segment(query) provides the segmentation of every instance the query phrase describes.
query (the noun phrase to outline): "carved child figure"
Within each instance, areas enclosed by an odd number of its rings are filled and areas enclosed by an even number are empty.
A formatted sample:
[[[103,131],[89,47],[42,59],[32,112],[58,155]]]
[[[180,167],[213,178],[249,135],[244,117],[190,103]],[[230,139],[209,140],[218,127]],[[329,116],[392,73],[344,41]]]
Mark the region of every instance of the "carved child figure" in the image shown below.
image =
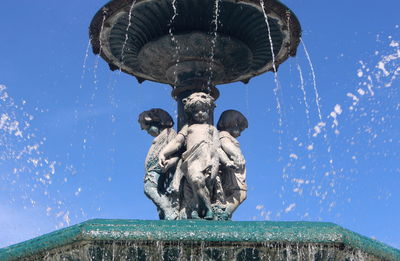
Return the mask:
[[[188,122],[177,135],[161,152],[159,156],[161,166],[168,164],[168,160],[173,154],[178,152],[183,147],[185,147],[185,151],[182,155],[181,171],[186,178],[194,195],[195,207],[192,211],[190,217],[194,219],[202,217],[205,219],[213,219],[214,215],[211,204],[211,197],[210,192],[218,172],[220,160],[228,166],[233,166],[233,162],[229,160],[226,154],[222,151],[218,131],[210,122],[211,115],[215,106],[214,100],[210,95],[200,92],[191,94],[188,98],[182,100],[184,104],[184,110],[188,117]]]
[[[245,160],[242,154],[239,143],[236,138],[248,127],[248,121],[243,114],[235,110],[228,110],[223,112],[218,122],[217,127],[220,132],[219,135],[222,149],[235,164],[238,169],[226,168],[222,168],[221,174],[221,181],[224,192],[226,208],[225,213],[229,219],[230,218],[239,205],[246,199],[247,195]]]
[[[145,165],[144,190],[147,197],[152,200],[155,205],[156,205],[161,219],[166,219],[170,220],[177,219],[178,215],[178,209],[174,206],[171,198],[166,195],[165,188],[167,186],[169,175],[159,164],[159,152],[172,140],[176,137],[176,132],[172,127],[174,123],[170,115],[165,111],[161,109],[152,109],[142,112],[139,116],[139,122],[142,129],[147,131],[151,136],[155,137],[150,148],[146,158]],[[178,161],[179,157],[173,157],[164,163],[167,169],[174,165]]]

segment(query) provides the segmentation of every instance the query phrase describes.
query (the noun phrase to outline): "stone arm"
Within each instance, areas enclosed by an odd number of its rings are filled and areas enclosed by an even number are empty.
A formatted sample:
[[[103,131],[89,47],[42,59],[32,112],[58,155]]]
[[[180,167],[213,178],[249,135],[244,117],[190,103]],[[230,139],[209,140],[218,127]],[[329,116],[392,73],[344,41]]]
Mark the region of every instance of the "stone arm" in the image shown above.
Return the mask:
[[[241,168],[242,166],[243,168],[245,164],[245,160],[244,157],[241,152],[240,148],[234,144],[227,138],[222,138],[221,141],[221,147],[224,152],[228,157],[234,161],[235,165]]]
[[[174,156],[176,157],[172,157],[167,160],[165,160],[165,167],[163,167],[163,171],[165,172],[169,170],[171,168],[177,165],[178,161],[179,161],[180,157]]]
[[[165,160],[175,153],[178,152],[185,143],[185,136],[179,133],[176,137],[167,144],[161,151],[159,155],[159,164],[163,169],[167,167],[167,160]]]
[[[236,168],[236,167],[233,161],[229,159],[229,158],[225,152],[220,148],[217,149],[219,157],[221,163],[227,167],[232,168]]]
[[[237,167],[233,161],[231,160],[230,159],[223,149],[222,149],[218,131],[215,128],[215,133],[217,133],[217,135],[214,135],[213,138],[213,145],[217,147],[217,151],[219,156],[220,162],[224,165],[229,168],[236,169]]]

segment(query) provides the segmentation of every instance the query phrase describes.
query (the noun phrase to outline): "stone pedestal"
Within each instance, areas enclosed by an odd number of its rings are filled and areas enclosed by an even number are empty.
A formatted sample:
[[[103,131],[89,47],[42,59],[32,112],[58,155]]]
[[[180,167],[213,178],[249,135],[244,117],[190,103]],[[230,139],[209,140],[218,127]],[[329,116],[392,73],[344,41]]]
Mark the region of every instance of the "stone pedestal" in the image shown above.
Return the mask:
[[[108,260],[243,260],[349,260],[400,260],[400,251],[381,243],[352,232],[334,224],[330,223],[298,222],[266,222],[198,221],[193,220],[175,221],[104,220],[89,220],[89,221],[61,230],[18,244],[0,250],[0,260],[61,260],[65,261]]]

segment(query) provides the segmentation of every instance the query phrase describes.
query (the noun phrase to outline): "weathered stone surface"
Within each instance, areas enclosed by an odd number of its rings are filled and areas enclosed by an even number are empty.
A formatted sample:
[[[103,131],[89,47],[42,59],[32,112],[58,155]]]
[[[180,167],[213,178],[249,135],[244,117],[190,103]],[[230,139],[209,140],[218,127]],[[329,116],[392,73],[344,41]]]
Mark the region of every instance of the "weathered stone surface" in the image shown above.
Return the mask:
[[[357,261],[361,260],[372,261],[384,260],[391,261],[400,260],[400,251],[381,243],[352,232],[331,223],[297,222],[243,222],[221,221],[210,222],[197,220],[167,221],[109,220],[92,220],[64,229],[15,245],[0,250],[0,260],[4,261],[21,260],[83,260],[163,260],[212,260],[320,260]]]

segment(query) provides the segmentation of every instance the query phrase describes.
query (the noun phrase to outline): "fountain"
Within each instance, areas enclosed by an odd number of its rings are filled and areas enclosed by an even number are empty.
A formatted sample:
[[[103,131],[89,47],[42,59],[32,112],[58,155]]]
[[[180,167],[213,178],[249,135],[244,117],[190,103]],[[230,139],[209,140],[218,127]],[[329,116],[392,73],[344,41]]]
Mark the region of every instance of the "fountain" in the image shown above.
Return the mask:
[[[148,80],[172,85],[172,97],[177,101],[178,109],[177,130],[186,137],[185,141],[176,143],[177,149],[168,149],[163,157],[176,153],[181,160],[168,170],[147,171],[145,189],[146,195],[156,203],[161,219],[190,219],[195,218],[218,219],[229,219],[237,207],[247,195],[235,195],[237,190],[245,190],[245,174],[244,159],[238,146],[233,156],[226,152],[228,166],[235,157],[237,165],[232,168],[243,169],[233,174],[229,168],[216,166],[209,162],[202,162],[209,156],[201,155],[194,159],[185,160],[185,152],[177,152],[186,149],[186,154],[201,154],[201,148],[191,152],[191,148],[181,143],[191,144],[191,135],[184,134],[198,130],[194,136],[202,135],[201,130],[190,126],[205,125],[213,129],[213,105],[219,94],[216,85],[240,81],[248,83],[252,77],[270,71],[276,72],[280,64],[295,54],[300,41],[301,30],[299,22],[293,12],[278,1],[265,2],[249,1],[169,1],[112,1],[103,7],[95,16],[90,27],[90,36],[94,54],[100,55],[109,65],[112,70],[119,70],[136,77],[139,83]],[[239,116],[243,122],[240,132],[247,128],[247,121],[241,113],[232,111],[227,113],[219,131],[226,133],[226,140],[221,136],[221,145],[215,144],[215,148],[207,149],[211,151],[230,146],[228,140],[238,144],[235,138],[224,129],[240,124],[233,122]],[[189,102],[196,103],[210,103],[206,121],[193,121],[195,112],[188,112]],[[210,167],[210,181],[203,181],[200,187],[209,187],[204,189],[195,188],[194,181],[196,174],[189,171],[198,163],[203,166],[200,172]],[[150,128],[151,123],[158,125],[151,118],[160,118],[155,111],[147,111],[139,118],[142,129]],[[151,148],[146,165],[151,165],[150,161],[160,161],[158,156],[166,143]],[[242,185],[234,189],[226,184],[232,175],[240,176]],[[176,132],[169,125],[158,130],[169,129],[172,134],[165,138],[161,133],[157,139],[172,139]],[[180,171],[182,178],[174,177],[174,181],[160,181],[160,176],[179,176],[175,173]],[[195,200],[185,200],[192,197],[189,192],[184,195],[185,186],[194,193]],[[168,196],[166,191],[162,187],[175,191],[177,195]],[[196,93],[203,93],[205,98],[194,97]],[[150,184],[157,184],[160,189],[152,188]],[[229,201],[238,201],[230,205]],[[218,169],[223,174],[217,175]],[[206,137],[199,139],[208,141]],[[188,131],[183,127],[188,125]]]
[[[220,93],[215,86],[240,81],[248,83],[251,78],[269,71],[276,73],[280,64],[295,54],[300,41],[301,29],[298,20],[291,10],[278,1],[232,0],[113,0],[103,7],[95,16],[90,27],[90,37],[94,53],[99,55],[108,63],[111,70],[119,70],[136,77],[140,83],[149,80],[172,85],[172,97],[176,100],[178,109],[177,132],[173,129],[173,118],[165,111],[156,107],[144,112],[139,116],[140,126],[155,138],[146,160],[145,193],[156,204],[161,221],[111,220],[91,220],[0,251],[0,258],[6,260],[249,260],[400,260],[400,251],[330,223],[294,222],[234,222],[230,220],[235,210],[246,197],[245,161],[236,138],[249,126],[244,115],[234,110],[224,111],[215,128],[213,110]]]

